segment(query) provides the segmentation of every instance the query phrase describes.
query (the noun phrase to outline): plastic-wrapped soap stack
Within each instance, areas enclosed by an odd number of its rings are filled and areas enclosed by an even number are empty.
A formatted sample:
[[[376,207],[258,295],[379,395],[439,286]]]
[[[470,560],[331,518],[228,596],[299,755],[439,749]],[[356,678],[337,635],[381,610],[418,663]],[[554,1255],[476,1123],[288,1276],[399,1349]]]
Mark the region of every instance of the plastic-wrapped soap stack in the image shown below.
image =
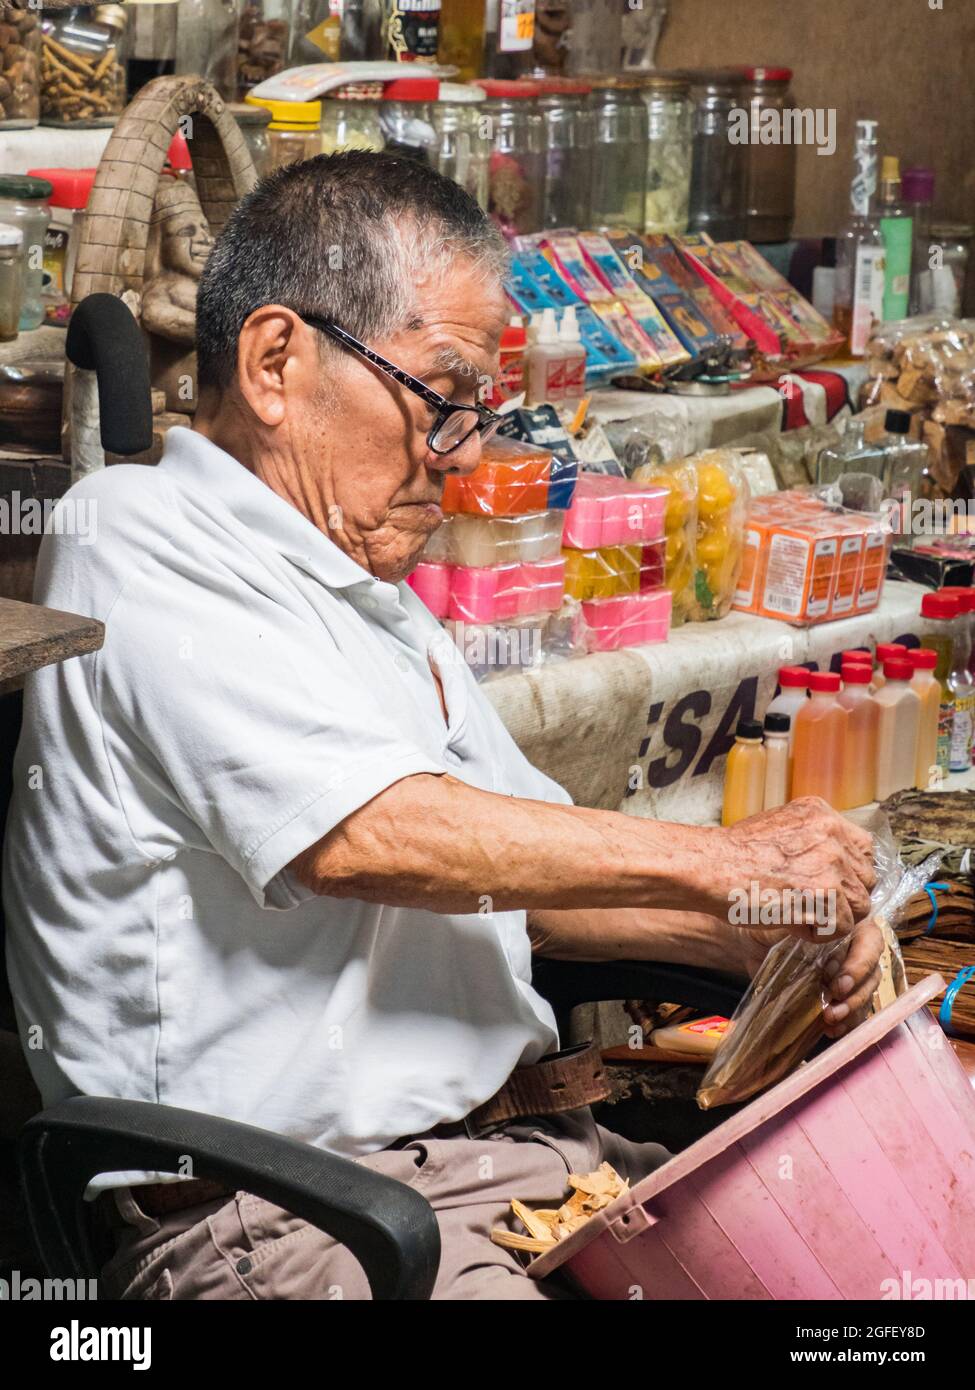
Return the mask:
[[[549,451],[497,436],[485,446],[481,463],[471,474],[446,476],[442,504],[447,518],[428,543],[423,560],[408,581],[434,615],[442,619],[477,677],[538,665],[563,599],[566,567],[560,551],[564,518],[576,485],[577,462],[564,462]]]
[[[665,561],[665,513],[669,492],[663,487],[643,487],[623,479],[584,473],[579,479],[565,522],[563,541],[566,595],[581,601],[592,650],[602,650],[666,640],[670,625],[672,594],[664,585]]]

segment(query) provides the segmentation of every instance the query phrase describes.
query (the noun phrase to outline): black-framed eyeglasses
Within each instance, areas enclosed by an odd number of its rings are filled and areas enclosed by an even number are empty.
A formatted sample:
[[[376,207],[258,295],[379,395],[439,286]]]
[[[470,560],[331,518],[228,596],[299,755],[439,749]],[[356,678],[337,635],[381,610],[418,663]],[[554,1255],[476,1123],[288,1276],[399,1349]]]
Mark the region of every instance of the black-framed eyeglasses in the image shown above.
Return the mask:
[[[438,413],[427,436],[427,442],[432,451],[439,455],[446,455],[461,446],[476,432],[484,443],[493,436],[502,422],[502,416],[482,405],[460,406],[444,397],[407,372],[371,349],[330,319],[297,311],[303,322],[320,331],[360,356],[431,406]]]

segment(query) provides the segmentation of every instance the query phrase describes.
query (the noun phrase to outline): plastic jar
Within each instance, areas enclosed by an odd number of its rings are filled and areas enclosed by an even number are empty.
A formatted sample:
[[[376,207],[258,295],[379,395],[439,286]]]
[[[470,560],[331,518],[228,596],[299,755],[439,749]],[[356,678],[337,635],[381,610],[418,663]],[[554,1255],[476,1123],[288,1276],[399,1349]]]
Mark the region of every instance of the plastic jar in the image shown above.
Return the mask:
[[[542,224],[544,228],[570,227],[583,228],[589,225],[592,176],[592,143],[593,115],[587,102],[592,90],[590,84],[571,78],[552,77],[539,79],[538,109],[543,123],[544,139],[544,183],[542,199]]]
[[[590,221],[594,227],[624,227],[639,231],[644,222],[647,172],[647,109],[640,90],[642,83],[640,79],[612,79],[596,83],[589,99],[593,122],[593,152]]]
[[[742,107],[743,95],[740,75],[732,71],[690,73],[691,97],[694,107],[694,136],[688,228],[694,231],[705,231],[717,241],[740,239],[744,234],[748,145],[730,140],[732,113]]]
[[[434,129],[429,119],[428,104],[438,96],[439,82],[434,78],[403,78],[384,84],[383,99],[378,108],[378,121],[381,139],[386,149],[394,153],[404,153],[425,163],[432,163],[432,151],[436,138]]]
[[[538,87],[534,82],[485,79],[478,83],[487,96],[482,111],[492,149],[489,162],[488,210],[505,233],[521,235],[541,230],[542,191],[544,166],[544,134],[542,120],[536,105]]]
[[[686,231],[688,222],[693,143],[693,110],[688,82],[678,75],[660,72],[645,77],[642,92],[648,118],[647,175],[644,230],[649,233],[679,235]]]
[[[0,223],[18,226],[23,234],[24,282],[19,326],[21,330],[35,329],[44,320],[43,282],[45,239],[51,216],[48,200],[52,191],[52,184],[44,178],[23,176],[0,176]]]
[[[264,107],[271,113],[271,120],[267,128],[269,150],[268,171],[305,159],[313,157],[321,152],[321,102],[277,101],[246,96],[247,103]]]
[[[23,233],[20,227],[0,222],[0,341],[12,341],[18,337],[23,291]]]
[[[245,0],[241,7],[239,16],[237,62],[237,82],[238,96],[243,99],[253,87],[282,70],[286,65],[288,56],[292,13],[292,0]]]
[[[747,146],[746,211],[745,238],[759,243],[787,241],[791,235],[795,208],[796,146],[784,121],[784,113],[792,108],[791,80],[793,71],[789,68],[752,67],[743,69],[743,106],[749,113],[751,138]],[[764,130],[779,130],[779,139],[773,143],[763,143],[759,137]]]
[[[47,181],[51,188],[50,203],[50,222],[44,237],[43,269],[45,277],[44,294],[44,315],[46,322],[64,324],[70,315],[70,297],[81,227],[81,215],[86,207],[96,175],[96,169],[51,168],[30,170],[30,176]]]
[[[234,118],[249,150],[258,176],[262,177],[270,169],[270,149],[268,131],[271,115],[266,108],[244,102],[229,104],[227,109]]]
[[[322,94],[321,152],[328,154],[341,150],[356,149],[382,151],[385,145],[379,110],[383,89],[382,83],[355,84]]]
[[[4,5],[0,17],[0,128],[19,128],[37,126],[40,114],[40,53],[41,39],[37,10],[33,8],[17,9]]]
[[[439,172],[464,187],[486,211],[488,204],[490,145],[482,120],[482,110],[486,95],[481,88],[458,83],[440,83],[438,99],[427,104],[426,113],[434,132],[435,140],[430,152],[431,162]]]
[[[45,11],[41,22],[42,42],[41,65],[41,120],[46,125],[94,128],[114,125],[126,102],[127,13],[122,4],[72,6],[58,11]]]

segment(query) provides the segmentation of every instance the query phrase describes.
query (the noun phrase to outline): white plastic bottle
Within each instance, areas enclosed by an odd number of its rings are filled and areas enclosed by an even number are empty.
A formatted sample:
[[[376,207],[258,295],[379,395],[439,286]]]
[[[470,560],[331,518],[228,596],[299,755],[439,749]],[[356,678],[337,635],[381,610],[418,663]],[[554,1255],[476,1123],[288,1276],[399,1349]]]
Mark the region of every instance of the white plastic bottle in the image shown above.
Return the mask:
[[[564,400],[567,407],[574,410],[585,396],[586,349],[582,344],[575,306],[571,305],[565,308],[559,328],[559,341],[564,349]]]
[[[564,366],[565,351],[559,337],[559,331],[553,308],[544,308],[537,335],[527,353],[527,404],[531,406],[549,402],[563,401],[565,395]]]
[[[810,672],[806,667],[786,666],[778,670],[778,682],[781,692],[770,702],[765,714],[786,714],[790,718],[789,741],[789,752],[791,757],[794,743],[796,719],[799,710],[807,703]]]
[[[881,802],[896,792],[913,786],[915,781],[921,706],[920,698],[911,683],[914,673],[911,663],[905,659],[891,658],[884,663],[885,683],[873,698],[879,707],[877,757],[876,799]]]
[[[790,770],[789,741],[791,729],[791,720],[787,714],[772,711],[766,714],[764,722],[765,748],[766,755],[764,797],[763,810],[770,810],[786,804],[790,798]]]

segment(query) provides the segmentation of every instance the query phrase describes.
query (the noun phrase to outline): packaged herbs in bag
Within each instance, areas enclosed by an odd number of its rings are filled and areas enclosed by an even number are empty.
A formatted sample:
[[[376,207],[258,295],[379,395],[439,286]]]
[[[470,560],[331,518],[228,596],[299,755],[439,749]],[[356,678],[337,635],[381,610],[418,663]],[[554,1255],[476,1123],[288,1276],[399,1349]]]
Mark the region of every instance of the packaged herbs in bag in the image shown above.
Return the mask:
[[[827,965],[846,956],[850,937],[834,935],[819,943],[788,937],[771,947],[733,1016],[729,1031],[712,1059],[696,1096],[701,1109],[743,1101],[786,1077],[802,1062],[825,1034],[824,1010]],[[882,1007],[908,987],[893,924],[907,902],[937,870],[941,855],[936,853],[909,870],[900,860],[886,821],[875,835],[875,865],[877,881],[871,896],[873,921],[885,932],[885,950],[881,962],[881,983],[873,1003]]]

